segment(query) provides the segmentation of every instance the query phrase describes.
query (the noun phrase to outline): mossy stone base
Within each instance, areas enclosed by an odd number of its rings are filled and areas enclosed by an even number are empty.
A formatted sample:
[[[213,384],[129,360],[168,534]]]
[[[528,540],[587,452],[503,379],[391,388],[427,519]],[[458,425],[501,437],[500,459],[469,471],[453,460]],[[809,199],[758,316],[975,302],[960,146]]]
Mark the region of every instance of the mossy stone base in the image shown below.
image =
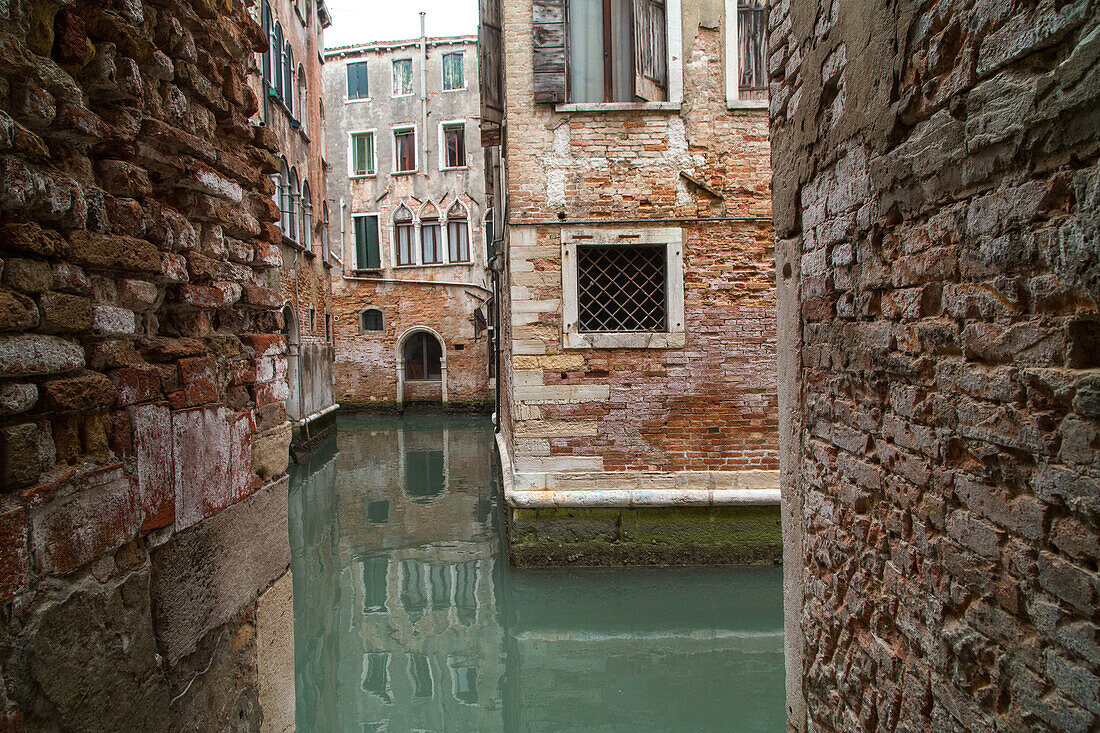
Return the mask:
[[[779,506],[737,506],[729,507],[539,509],[510,509],[508,526],[510,557],[514,565],[524,567],[553,566],[702,565],[744,565],[779,564],[783,555]]]

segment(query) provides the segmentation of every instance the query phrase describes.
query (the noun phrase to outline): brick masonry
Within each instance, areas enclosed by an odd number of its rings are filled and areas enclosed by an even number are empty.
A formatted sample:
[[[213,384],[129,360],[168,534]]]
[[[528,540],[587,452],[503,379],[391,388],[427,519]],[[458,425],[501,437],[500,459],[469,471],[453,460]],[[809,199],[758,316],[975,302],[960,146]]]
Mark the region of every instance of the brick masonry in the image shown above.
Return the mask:
[[[0,3],[0,182],[0,469],[0,722],[2,728],[95,730],[259,727],[254,633],[257,597],[288,569],[285,475],[289,430],[282,400],[286,398],[287,344],[279,311],[285,290],[269,175],[277,170],[278,135],[252,121],[261,104],[248,79],[266,42],[246,3],[227,0],[73,1]],[[323,305],[328,280],[317,263],[315,301]]]
[[[727,109],[723,65],[724,34],[723,5],[716,2],[687,3],[683,13],[683,103],[677,111],[563,111],[533,103],[531,3],[506,0],[504,8],[507,108],[506,154],[510,213],[504,403],[502,407],[517,475],[556,472],[643,472],[664,474],[715,471],[778,470],[774,279],[766,115],[763,110]],[[667,348],[568,348],[564,346],[562,244],[564,234],[663,230],[677,228],[683,245],[684,345]]]
[[[1096,626],[1100,450],[1097,386],[1100,280],[1100,64],[1100,5],[1081,1],[955,5],[911,0],[870,9],[860,4],[774,2],[770,17],[771,120],[779,292],[780,392],[786,550],[788,701],[794,730],[1095,730],[1100,722],[1100,655]]]

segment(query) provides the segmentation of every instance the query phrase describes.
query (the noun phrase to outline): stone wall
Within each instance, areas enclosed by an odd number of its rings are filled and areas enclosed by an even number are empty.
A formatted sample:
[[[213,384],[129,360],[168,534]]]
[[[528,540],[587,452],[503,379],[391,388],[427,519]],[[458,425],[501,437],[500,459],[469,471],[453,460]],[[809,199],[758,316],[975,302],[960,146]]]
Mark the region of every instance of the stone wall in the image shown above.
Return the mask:
[[[788,590],[788,677],[791,726],[798,730],[1096,730],[1100,708],[1100,648],[1097,644],[1100,368],[1100,242],[1100,8],[1096,2],[947,3],[927,0],[868,4],[775,2],[771,11],[770,57],[774,208],[779,273],[780,367]]]
[[[0,304],[0,729],[101,730],[254,729],[263,716],[258,697],[257,600],[288,568],[286,469],[290,433],[282,402],[286,347],[279,312],[278,253],[269,175],[277,168],[272,130],[248,124],[259,105],[245,78],[265,40],[239,0],[21,1],[0,3],[0,181]]]

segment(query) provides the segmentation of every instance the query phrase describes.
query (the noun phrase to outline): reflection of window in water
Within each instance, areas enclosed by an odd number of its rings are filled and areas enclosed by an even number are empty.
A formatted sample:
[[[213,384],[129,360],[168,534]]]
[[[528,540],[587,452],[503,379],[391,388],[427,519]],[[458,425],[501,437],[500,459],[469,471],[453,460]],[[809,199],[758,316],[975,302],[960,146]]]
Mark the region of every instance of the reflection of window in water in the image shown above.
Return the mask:
[[[369,652],[364,655],[362,682],[362,689],[377,696],[387,703],[392,702],[389,687],[388,673],[389,653],[383,652]]]
[[[419,561],[412,559],[408,559],[401,562],[401,599],[402,605],[408,615],[412,618],[419,618],[428,605],[425,590],[424,565]]]
[[[388,725],[388,720],[378,721],[362,723],[362,733],[388,733],[389,730]]]
[[[444,454],[442,450],[417,451],[409,450],[405,454],[406,468],[406,481],[405,494],[415,501],[429,501],[443,492],[445,488],[444,469]]]
[[[477,601],[476,596],[477,564],[476,560],[455,564],[455,604],[459,621],[466,625],[473,622],[476,616]]]
[[[445,609],[450,607],[451,586],[450,567],[445,565],[432,565],[430,568],[430,574],[432,601],[431,604],[433,609]]]
[[[385,611],[385,607],[387,588],[387,577],[388,557],[375,557],[365,560],[362,564],[362,577],[364,589],[364,596],[363,609],[364,613],[373,613]]]
[[[467,704],[477,704],[477,668],[469,666],[456,666],[453,668],[454,684],[454,695],[458,700]]]
[[[428,657],[420,654],[410,654],[409,659],[409,674],[413,684],[413,696],[419,698],[432,697],[433,693],[433,685],[430,664]]]
[[[388,522],[390,504],[388,500],[383,501],[372,501],[367,504],[366,517],[368,522],[373,523],[384,523]]]

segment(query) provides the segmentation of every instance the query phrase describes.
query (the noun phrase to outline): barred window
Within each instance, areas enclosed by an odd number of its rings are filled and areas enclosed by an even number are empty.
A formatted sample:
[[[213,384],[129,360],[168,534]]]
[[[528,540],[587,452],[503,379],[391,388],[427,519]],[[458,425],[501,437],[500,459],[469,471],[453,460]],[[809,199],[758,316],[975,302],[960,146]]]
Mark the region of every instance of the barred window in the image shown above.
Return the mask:
[[[580,332],[663,332],[667,330],[666,295],[666,253],[664,245],[585,245],[577,247],[577,289],[579,328]]]

